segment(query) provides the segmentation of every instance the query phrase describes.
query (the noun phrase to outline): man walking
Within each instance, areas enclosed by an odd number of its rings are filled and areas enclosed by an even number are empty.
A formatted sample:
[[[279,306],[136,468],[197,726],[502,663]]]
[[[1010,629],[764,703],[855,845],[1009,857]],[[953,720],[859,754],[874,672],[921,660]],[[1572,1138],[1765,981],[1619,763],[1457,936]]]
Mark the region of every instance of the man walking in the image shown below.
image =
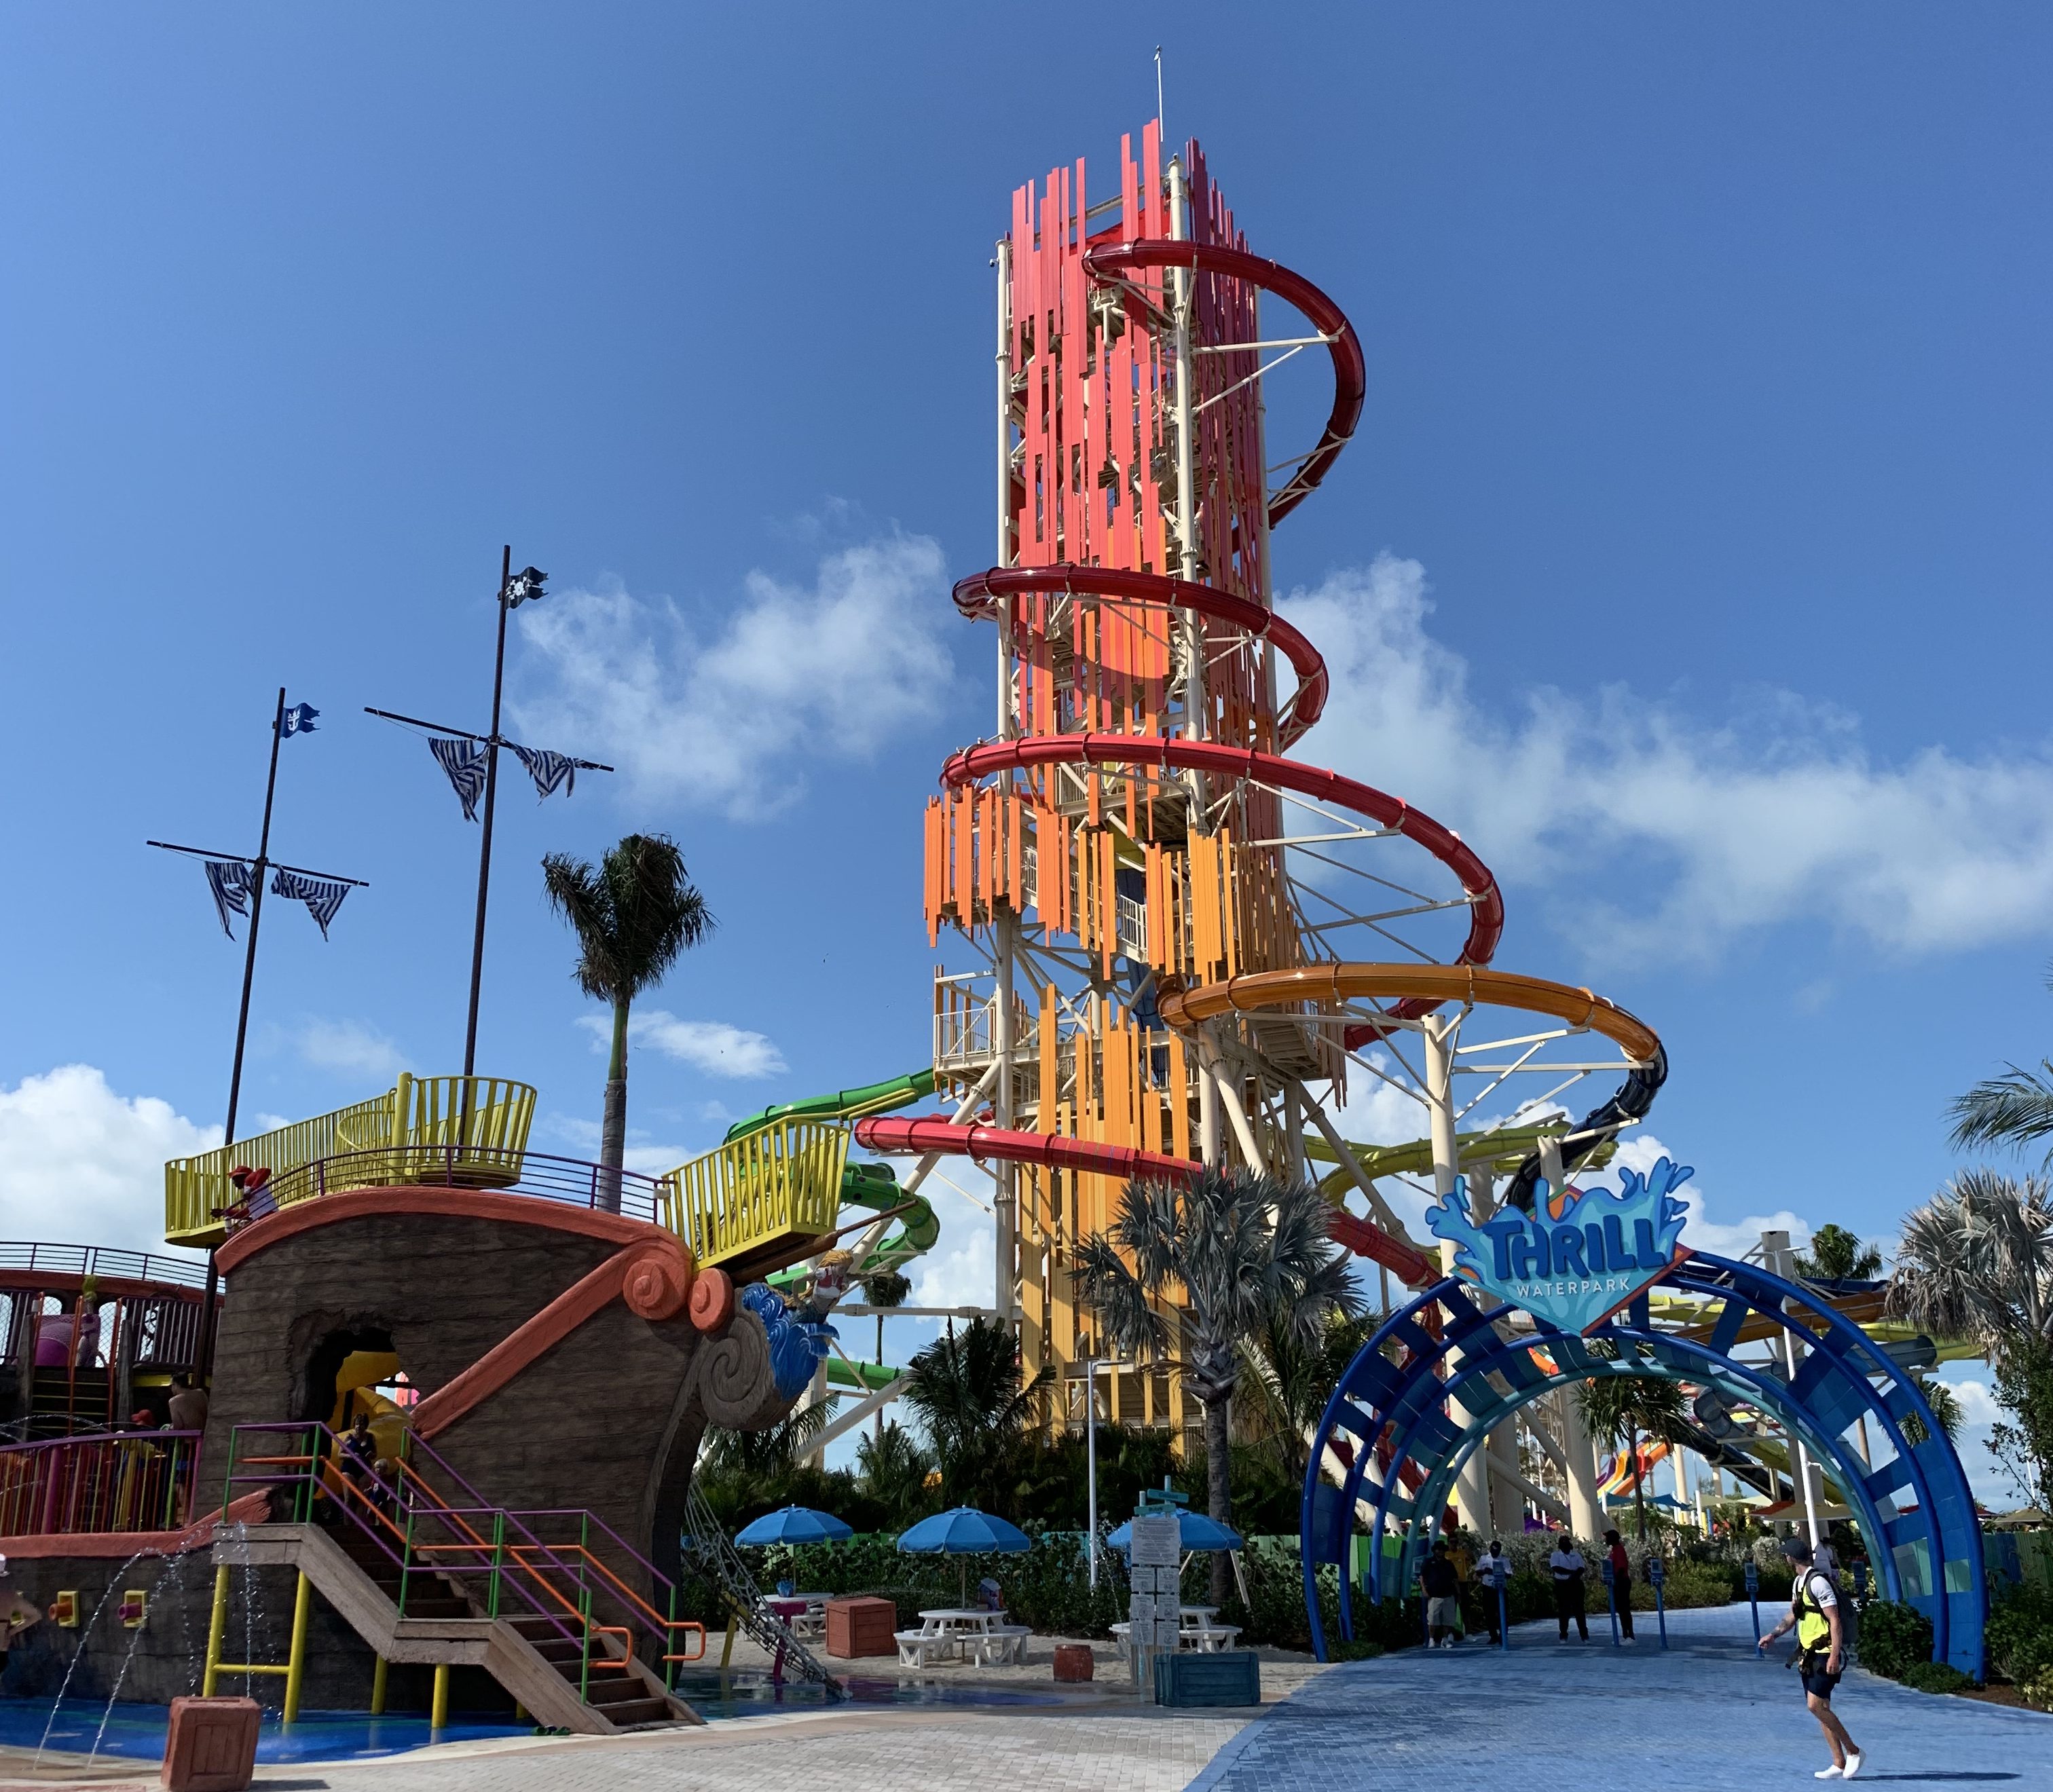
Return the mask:
[[[1426,1598],[1429,1646],[1451,1648],[1460,1623],[1458,1607],[1458,1579],[1446,1540],[1435,1540],[1430,1556],[1420,1570],[1421,1588]]]
[[[1565,1529],[1557,1533],[1556,1546],[1548,1559],[1552,1577],[1560,1641],[1566,1642],[1571,1617],[1577,1627],[1580,1641],[1586,1643],[1589,1639],[1586,1612],[1585,1576],[1588,1565],[1574,1543],[1573,1537]]]
[[[1862,1767],[1863,1755],[1831,1706],[1832,1692],[1843,1672],[1844,1631],[1837,1593],[1831,1578],[1815,1566],[1812,1546],[1802,1537],[1792,1537],[1782,1545],[1782,1553],[1791,1561],[1796,1577],[1791,1610],[1773,1629],[1761,1638],[1757,1648],[1764,1652],[1771,1643],[1794,1626],[1800,1650],[1796,1661],[1808,1708],[1823,1730],[1833,1764],[1815,1773],[1819,1779],[1854,1778]]]

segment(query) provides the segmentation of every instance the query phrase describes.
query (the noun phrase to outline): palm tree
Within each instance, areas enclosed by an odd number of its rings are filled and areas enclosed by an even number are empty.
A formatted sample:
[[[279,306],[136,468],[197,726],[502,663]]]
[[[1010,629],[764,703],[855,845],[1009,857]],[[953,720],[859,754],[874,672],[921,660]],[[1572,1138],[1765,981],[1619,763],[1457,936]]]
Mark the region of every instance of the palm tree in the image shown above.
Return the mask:
[[[1363,1311],[1342,1253],[1326,1237],[1329,1204],[1314,1185],[1239,1169],[1207,1165],[1184,1185],[1143,1179],[1128,1184],[1109,1235],[1093,1234],[1078,1244],[1074,1269],[1078,1296],[1097,1315],[1113,1347],[1131,1355],[1160,1360],[1180,1341],[1187,1383],[1203,1407],[1209,1515],[1222,1523],[1231,1523],[1230,1406],[1242,1374],[1242,1346],[1272,1325],[1308,1344],[1318,1339],[1333,1315],[1354,1319]],[[1227,1563],[1214,1555],[1211,1593],[1219,1603],[1226,1598]],[[1172,1328],[1169,1305],[1180,1291],[1185,1301],[1181,1340]]]
[[[1939,1337],[1973,1339],[1998,1357],[2028,1341],[2053,1343],[2053,1186],[2036,1175],[2016,1179],[1984,1167],[1964,1171],[1906,1218],[1886,1296],[1886,1311]]]
[[[1882,1254],[1879,1248],[1864,1243],[1857,1233],[1830,1222],[1819,1229],[1813,1237],[1810,1253],[1796,1258],[1796,1273],[1806,1280],[1865,1280],[1873,1278],[1882,1266]]]
[[[1951,1386],[1929,1377],[1917,1377],[1917,1386],[1937,1421],[1940,1431],[1949,1442],[1957,1441],[1965,1417],[1957,1396]],[[1926,1432],[1922,1421],[1914,1413],[1906,1419],[1903,1427],[1907,1441],[1914,1446],[1925,1441]]]
[[[689,881],[679,848],[668,836],[629,834],[605,854],[599,867],[565,854],[551,853],[542,861],[548,900],[577,935],[579,952],[572,976],[586,994],[612,1005],[612,1034],[599,1159],[608,1174],[602,1181],[598,1199],[606,1209],[618,1212],[626,1123],[626,1080],[628,1023],[631,1003],[638,994],[659,983],[683,951],[699,944],[716,925],[701,893]]]
[[[1647,1532],[1643,1474],[1639,1472],[1638,1453],[1640,1435],[1680,1448],[1690,1436],[1689,1408],[1680,1383],[1664,1378],[1621,1375],[1599,1378],[1584,1383],[1575,1394],[1587,1431],[1615,1451],[1625,1451],[1633,1467],[1637,1538],[1644,1543]]]
[[[1296,1334],[1286,1315],[1271,1314],[1257,1335],[1241,1344],[1242,1359],[1249,1373],[1244,1383],[1249,1398],[1236,1406],[1234,1425],[1242,1438],[1274,1451],[1288,1479],[1301,1483],[1307,1465],[1309,1441],[1342,1374],[1381,1322],[1380,1314],[1351,1318],[1337,1312],[1330,1315],[1318,1335],[1308,1342]]]
[[[904,1400],[922,1421],[938,1458],[944,1498],[952,1505],[973,1489],[988,1490],[999,1485],[1012,1445],[1032,1419],[1038,1398],[1054,1378],[1045,1367],[1030,1381],[1024,1378],[1018,1343],[1008,1328],[979,1317],[959,1333],[951,1321],[946,1334],[916,1354],[909,1365]]]
[[[885,1424],[873,1437],[862,1437],[858,1443],[857,1465],[868,1495],[892,1513],[893,1523],[908,1525],[918,1517],[926,1504],[926,1484],[933,1461],[911,1433],[893,1421]]]

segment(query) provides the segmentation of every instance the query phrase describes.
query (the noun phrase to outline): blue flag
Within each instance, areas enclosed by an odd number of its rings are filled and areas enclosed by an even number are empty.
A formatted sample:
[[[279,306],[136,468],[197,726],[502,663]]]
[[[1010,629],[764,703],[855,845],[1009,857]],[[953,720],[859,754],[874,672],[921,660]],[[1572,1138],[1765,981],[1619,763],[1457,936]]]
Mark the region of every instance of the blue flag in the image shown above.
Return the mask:
[[[289,739],[293,734],[315,731],[315,720],[320,712],[309,704],[286,707],[282,712],[282,735]]]

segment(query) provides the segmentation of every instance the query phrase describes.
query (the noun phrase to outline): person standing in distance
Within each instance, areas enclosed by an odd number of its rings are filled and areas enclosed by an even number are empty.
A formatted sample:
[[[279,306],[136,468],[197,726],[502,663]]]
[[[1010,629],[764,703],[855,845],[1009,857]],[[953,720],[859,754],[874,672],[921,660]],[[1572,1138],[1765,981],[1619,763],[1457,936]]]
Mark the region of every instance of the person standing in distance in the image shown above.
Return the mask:
[[[1589,1639],[1586,1612],[1586,1561],[1575,1546],[1574,1538],[1564,1529],[1556,1533],[1556,1543],[1548,1559],[1553,1581],[1560,1641],[1566,1642],[1571,1617],[1576,1625],[1580,1641],[1586,1643]]]

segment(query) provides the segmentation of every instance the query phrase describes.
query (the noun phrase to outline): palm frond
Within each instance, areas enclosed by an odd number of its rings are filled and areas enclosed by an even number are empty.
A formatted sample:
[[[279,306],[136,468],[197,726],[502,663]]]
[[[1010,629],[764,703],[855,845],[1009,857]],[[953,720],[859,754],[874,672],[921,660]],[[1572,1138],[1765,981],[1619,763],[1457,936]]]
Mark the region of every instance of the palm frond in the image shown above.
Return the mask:
[[[2012,1064],[2004,1075],[1980,1081],[1950,1105],[1954,1122],[1950,1138],[1957,1149],[1996,1145],[2017,1149],[2053,1137],[2053,1060],[2042,1060],[2039,1070],[2031,1071]]]

